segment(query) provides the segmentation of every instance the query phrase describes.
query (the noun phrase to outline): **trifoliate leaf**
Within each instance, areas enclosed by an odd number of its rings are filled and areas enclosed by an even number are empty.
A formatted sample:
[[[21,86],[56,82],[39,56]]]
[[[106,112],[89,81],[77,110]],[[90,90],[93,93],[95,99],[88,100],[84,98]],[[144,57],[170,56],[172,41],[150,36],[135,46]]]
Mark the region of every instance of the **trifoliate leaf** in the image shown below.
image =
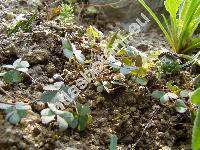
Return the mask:
[[[20,102],[16,104],[9,107],[7,107],[6,111],[7,115],[6,116],[6,120],[10,122],[11,124],[15,124],[19,123],[22,118],[26,117],[27,113],[26,109],[27,110],[32,108],[30,106]]]
[[[187,107],[185,103],[181,100],[178,99],[176,102],[175,107],[177,112],[182,113],[186,112],[187,111]]]

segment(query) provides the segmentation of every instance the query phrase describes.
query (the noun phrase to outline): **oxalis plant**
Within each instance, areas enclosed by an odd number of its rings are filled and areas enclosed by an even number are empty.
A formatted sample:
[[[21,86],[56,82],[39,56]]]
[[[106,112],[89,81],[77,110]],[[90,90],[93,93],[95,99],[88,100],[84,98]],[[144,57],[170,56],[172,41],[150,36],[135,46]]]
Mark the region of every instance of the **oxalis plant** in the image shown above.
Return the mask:
[[[10,84],[13,83],[18,83],[22,81],[23,79],[22,73],[23,73],[29,76],[29,77],[31,76],[27,73],[28,71],[29,63],[26,61],[22,61],[21,57],[20,59],[18,59],[11,65],[3,65],[3,68],[7,69],[8,71],[1,73],[0,74],[1,78],[2,76],[5,82]]]
[[[2,67],[9,71],[1,73],[0,74],[1,77],[3,77],[4,82],[10,84],[15,84],[21,82],[23,78],[22,73],[23,73],[29,76],[29,77],[31,76],[27,73],[28,71],[29,63],[26,61],[22,61],[21,57],[20,59],[18,59],[11,65],[5,65]],[[12,124],[16,124],[20,122],[22,118],[26,117],[28,110],[31,110],[31,106],[28,104],[22,103],[24,102],[10,103],[3,102],[1,103],[0,104],[0,109],[3,109],[6,113],[6,117],[5,119]],[[15,100],[12,96],[11,96],[5,91],[1,87],[1,83],[0,85],[0,90],[6,94],[10,99]],[[1,81],[0,81],[0,82],[4,83]]]
[[[194,33],[196,29],[197,29],[200,22],[200,0],[166,0],[164,4],[166,9],[169,13],[170,17],[169,21],[162,13],[162,15],[164,21],[164,26],[161,22],[156,15],[152,10],[145,2],[144,0],[138,0],[146,9],[151,15],[157,23],[160,28],[164,34],[167,40],[172,48],[174,52],[179,53],[181,54],[190,52],[200,47],[200,37],[194,37]]]
[[[92,122],[91,111],[88,105],[82,105],[78,103],[73,99],[69,97],[69,93],[68,91],[69,87],[62,82],[56,82],[53,84],[51,84],[44,87],[44,91],[41,98],[41,101],[46,103],[48,104],[48,108],[42,110],[41,113],[42,124],[47,124],[51,122],[55,122],[59,127],[60,130],[65,130],[69,127],[73,128],[78,128],[79,131],[83,131],[86,128],[87,124],[91,123]]]

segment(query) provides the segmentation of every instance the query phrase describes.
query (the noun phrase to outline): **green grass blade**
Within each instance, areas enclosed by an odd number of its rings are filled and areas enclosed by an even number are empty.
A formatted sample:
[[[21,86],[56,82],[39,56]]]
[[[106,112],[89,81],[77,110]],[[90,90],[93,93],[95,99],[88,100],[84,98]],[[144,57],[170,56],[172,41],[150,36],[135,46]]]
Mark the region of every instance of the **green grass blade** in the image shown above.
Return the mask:
[[[164,34],[169,43],[175,51],[175,47],[173,41],[172,42],[171,38],[169,34],[160,21],[156,15],[151,9],[144,1],[145,0],[138,0],[145,8],[151,15],[158,25]]]
[[[194,125],[193,129],[192,140],[192,149],[195,150],[199,150],[200,148],[200,109],[199,107],[197,114]]]
[[[186,45],[184,44],[188,44],[185,42],[190,39],[191,33],[193,33],[195,29],[194,27],[192,31],[191,29],[192,29],[191,27],[194,20],[194,16],[199,10],[200,0],[191,0],[190,6],[184,6],[189,8],[188,9],[187,13],[184,15],[188,16],[184,19],[186,20],[183,20],[183,26],[179,39],[179,47],[182,48]]]

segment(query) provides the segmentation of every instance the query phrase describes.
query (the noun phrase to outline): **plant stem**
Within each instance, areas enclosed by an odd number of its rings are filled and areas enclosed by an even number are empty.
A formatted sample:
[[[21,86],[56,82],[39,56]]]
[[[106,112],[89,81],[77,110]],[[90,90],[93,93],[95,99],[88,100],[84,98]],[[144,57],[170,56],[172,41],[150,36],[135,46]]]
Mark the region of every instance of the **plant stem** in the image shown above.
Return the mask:
[[[10,98],[13,100],[15,99],[10,95],[1,87],[0,86],[0,91],[1,91],[5,94]]]

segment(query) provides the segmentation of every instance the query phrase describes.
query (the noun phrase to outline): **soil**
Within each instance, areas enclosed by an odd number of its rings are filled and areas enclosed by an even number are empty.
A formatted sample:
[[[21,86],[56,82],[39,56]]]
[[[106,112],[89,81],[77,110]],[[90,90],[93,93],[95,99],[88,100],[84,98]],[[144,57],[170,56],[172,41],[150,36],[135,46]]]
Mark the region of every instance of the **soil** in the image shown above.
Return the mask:
[[[110,136],[112,134],[116,134],[118,138],[118,148],[123,150],[128,149],[136,149],[140,150],[153,149],[160,149],[164,150],[173,149],[182,149],[186,150],[190,149],[191,141],[192,125],[189,112],[182,114],[177,113],[175,109],[161,105],[159,101],[154,100],[149,94],[156,89],[163,89],[163,83],[170,81],[174,81],[179,84],[184,89],[191,77],[190,73],[183,71],[177,76],[162,80],[158,80],[153,72],[148,74],[148,82],[147,86],[140,86],[132,82],[128,82],[126,86],[120,87],[108,94],[105,92],[101,93],[97,92],[96,87],[92,84],[87,87],[81,94],[78,100],[79,102],[88,104],[92,110],[93,123],[89,125],[85,131],[81,132],[69,129],[64,132],[59,131],[55,124],[43,125],[40,119],[40,112],[45,106],[42,102],[38,101],[32,105],[33,111],[17,125],[12,125],[5,121],[5,113],[0,112],[0,149],[4,150],[25,149],[45,149],[60,149],[101,150],[108,149]],[[24,82],[17,85],[5,85],[1,86],[12,96],[16,98],[16,101],[31,102],[39,99],[43,90],[43,86],[52,83],[52,77],[56,74],[60,75],[68,85],[72,84],[80,75],[81,68],[75,63],[69,63],[62,51],[62,47],[61,38],[67,34],[73,43],[87,55],[91,54],[88,48],[88,40],[85,34],[88,24],[75,23],[73,26],[62,25],[54,16],[48,21],[45,6],[45,0],[40,3],[27,4],[27,2],[22,0],[18,1],[5,0],[0,2],[0,19],[1,23],[0,28],[0,65],[9,64],[18,58],[29,61],[30,65],[29,73],[36,82],[34,83],[26,76]],[[156,29],[152,29],[145,33],[141,33],[134,37],[133,43],[138,50],[145,51],[156,50],[169,48],[163,36]],[[31,30],[27,32],[20,31],[8,37],[6,33],[14,18],[20,17],[20,14],[24,14],[24,18],[29,18],[33,12],[34,8],[40,10],[39,14],[35,20],[31,25]],[[98,29],[106,34],[110,29],[115,30],[117,24],[110,22],[104,22],[103,27],[100,19],[100,24],[96,24]],[[14,103],[15,102],[1,92],[1,101]],[[100,49],[98,40],[96,43],[96,50]],[[113,73],[107,73],[107,77],[112,76]],[[0,71],[4,70],[1,66]]]

